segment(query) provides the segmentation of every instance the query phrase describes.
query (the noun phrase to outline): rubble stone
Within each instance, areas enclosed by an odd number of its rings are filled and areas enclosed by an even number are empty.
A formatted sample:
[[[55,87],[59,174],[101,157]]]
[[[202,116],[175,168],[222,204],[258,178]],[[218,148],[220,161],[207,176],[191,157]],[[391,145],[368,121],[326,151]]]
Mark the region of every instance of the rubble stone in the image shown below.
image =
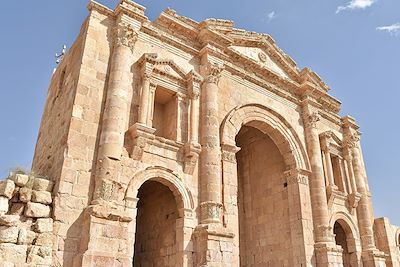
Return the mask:
[[[51,210],[49,206],[45,205],[40,203],[28,202],[25,211],[25,216],[30,217],[36,218],[45,217],[49,217],[50,215]]]
[[[29,176],[25,174],[16,174],[12,176],[11,175],[11,180],[13,180],[16,185],[20,187],[22,187],[26,185],[29,179]]]
[[[9,199],[3,196],[0,196],[0,215],[3,215],[7,213],[9,208]]]
[[[33,244],[34,239],[36,238],[36,234],[35,232],[25,228],[21,228],[19,232],[19,234],[18,238],[17,243],[23,245],[29,245]]]
[[[27,259],[27,263],[33,263],[38,265],[42,264],[46,265],[46,264],[50,265],[52,263],[52,259],[51,254],[52,256],[52,251],[50,247],[40,246],[35,245],[30,248]]]
[[[0,215],[0,225],[3,226],[16,226],[19,222],[20,216],[16,215]]]
[[[51,218],[38,218],[35,224],[35,231],[39,232],[37,233],[41,233],[52,232],[53,230],[53,219]]]
[[[15,183],[11,180],[9,179],[5,179],[7,180],[0,181],[0,195],[3,196],[8,197],[6,198],[11,199],[12,198],[15,187]]]
[[[34,180],[33,186],[33,190],[40,191],[51,191],[53,187],[53,182],[49,180],[43,178],[39,178],[37,176]]]
[[[34,202],[36,202],[44,204],[50,204],[52,201],[52,197],[50,192],[46,191],[39,191],[33,190],[32,193],[32,199],[30,199]]]
[[[27,245],[19,245],[8,243],[1,243],[0,246],[0,262],[4,261],[8,261],[13,260],[11,261],[15,264],[22,264],[26,262],[27,249]]]
[[[30,201],[32,196],[32,189],[25,187],[24,187],[19,190],[19,197],[20,201],[26,203]]]
[[[7,226],[0,226],[0,243],[17,243],[19,231],[18,227],[14,226],[11,227]]]

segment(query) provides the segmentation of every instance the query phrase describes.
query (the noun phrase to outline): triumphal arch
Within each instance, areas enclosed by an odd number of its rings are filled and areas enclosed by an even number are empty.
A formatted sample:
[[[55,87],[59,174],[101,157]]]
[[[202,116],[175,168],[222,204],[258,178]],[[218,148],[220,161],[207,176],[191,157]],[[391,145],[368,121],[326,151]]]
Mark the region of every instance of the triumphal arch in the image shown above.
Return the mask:
[[[399,230],[386,219],[374,219],[370,192],[361,149],[359,126],[351,116],[338,116],[342,104],[328,93],[329,87],[309,68],[299,69],[293,59],[282,51],[270,36],[234,28],[233,21],[214,19],[197,22],[167,9],[153,22],[145,16],[145,8],[128,0],[121,0],[114,11],[94,1],[88,4],[89,13],[75,42],[63,58],[52,77],[33,162],[33,171],[54,181],[52,212],[53,225],[52,266],[286,266],[399,266]]]

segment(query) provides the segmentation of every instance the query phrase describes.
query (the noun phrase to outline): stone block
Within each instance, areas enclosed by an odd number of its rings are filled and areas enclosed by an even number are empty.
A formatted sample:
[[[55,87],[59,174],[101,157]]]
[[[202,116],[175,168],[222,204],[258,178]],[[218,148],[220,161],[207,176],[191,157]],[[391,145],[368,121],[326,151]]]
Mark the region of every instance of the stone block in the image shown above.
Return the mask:
[[[28,202],[25,211],[25,216],[30,217],[37,218],[46,217],[50,217],[50,214],[51,210],[49,206],[45,205],[40,203]]]
[[[26,203],[30,201],[32,196],[32,189],[25,187],[24,187],[19,190],[19,197],[20,201]]]
[[[25,228],[21,228],[19,231],[19,235],[18,237],[17,244],[24,245],[29,245],[33,244],[34,241],[36,237],[36,233],[30,230]]]
[[[8,212],[9,204],[9,199],[5,197],[1,196],[0,197],[0,215],[3,215],[7,213]]]
[[[19,245],[8,243],[1,243],[0,246],[0,262],[5,261],[9,261],[12,259],[13,264],[22,264],[26,262],[27,246],[25,245]]]
[[[17,243],[19,231],[18,227],[14,226],[11,227],[7,226],[0,226],[0,243]]]
[[[15,183],[12,180],[8,179],[6,180],[0,181],[0,195],[3,196],[8,197],[6,198],[11,199],[12,198],[15,187]]]
[[[53,187],[53,182],[49,180],[42,178],[38,178],[37,176],[34,180],[33,186],[33,190],[40,191],[47,191],[51,192]]]
[[[17,215],[1,215],[0,218],[0,226],[16,226],[18,224],[20,217]]]
[[[40,246],[48,247],[51,248],[53,244],[52,239],[53,238],[52,233],[42,233],[38,235],[35,242],[35,245]]]
[[[52,232],[53,230],[53,219],[51,218],[39,218],[41,219],[37,219],[37,220],[34,227],[36,232],[41,233]]]
[[[52,261],[52,250],[50,247],[38,246],[35,245],[30,248],[27,258],[27,263],[32,263],[38,265],[42,264],[43,265],[51,265]]]
[[[22,187],[26,185],[29,179],[29,176],[25,174],[16,174],[12,176],[11,179],[17,186]]]
[[[22,215],[24,212],[25,204],[23,203],[13,203],[11,206],[10,210],[10,214],[13,215]]]
[[[48,204],[52,203],[52,197],[50,192],[46,191],[39,191],[33,190],[32,193],[32,201],[35,202],[44,204]]]

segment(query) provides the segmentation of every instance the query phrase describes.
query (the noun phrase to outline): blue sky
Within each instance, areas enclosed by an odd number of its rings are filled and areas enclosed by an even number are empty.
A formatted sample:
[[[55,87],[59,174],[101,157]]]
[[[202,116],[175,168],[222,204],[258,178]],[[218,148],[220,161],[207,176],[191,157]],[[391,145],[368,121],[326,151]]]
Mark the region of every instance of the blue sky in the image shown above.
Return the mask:
[[[270,34],[281,48],[293,58],[301,68],[308,66],[318,73],[331,88],[330,93],[343,102],[341,115],[349,114],[357,119],[362,131],[362,143],[369,181],[373,196],[375,216],[388,216],[392,222],[400,225],[400,203],[399,199],[400,177],[399,167],[400,163],[400,113],[399,109],[400,89],[400,0],[323,0],[319,1],[311,0],[294,1],[284,0],[206,0],[198,1],[176,0],[138,0],[137,2],[147,7],[146,14],[151,20],[155,19],[161,11],[168,7],[175,9],[178,13],[199,21],[212,17],[234,20],[236,27]],[[1,38],[0,57],[0,176],[4,177],[10,168],[16,166],[30,166],[50,77],[55,64],[54,54],[60,51],[63,44],[71,45],[79,32],[80,26],[87,14],[86,6],[87,1],[48,0],[34,1],[24,0],[20,1],[3,1],[2,6],[3,12],[0,18],[0,34]],[[101,1],[101,3],[113,8],[118,1]]]

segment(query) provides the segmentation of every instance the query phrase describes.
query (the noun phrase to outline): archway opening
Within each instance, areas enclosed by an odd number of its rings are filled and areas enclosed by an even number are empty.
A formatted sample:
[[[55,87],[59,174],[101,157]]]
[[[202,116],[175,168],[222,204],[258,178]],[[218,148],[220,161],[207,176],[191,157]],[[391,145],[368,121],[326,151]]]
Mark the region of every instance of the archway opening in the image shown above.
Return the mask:
[[[291,242],[289,219],[289,210],[287,188],[287,184],[283,183],[283,178],[286,165],[284,157],[272,139],[267,135],[255,128],[247,126],[243,126],[236,137],[236,143],[241,149],[236,155],[237,161],[239,228],[239,246],[240,266],[285,266],[290,262]]]
[[[163,266],[170,267],[177,265],[177,259],[176,221],[178,217],[178,210],[176,201],[174,195],[168,187],[156,181],[145,181],[138,191],[138,196],[139,200],[137,204],[136,231],[135,235],[134,256],[133,263],[135,267],[154,266]]]
[[[350,267],[351,265],[351,255],[349,251],[348,241],[347,241],[349,237],[342,225],[337,221],[336,221],[334,225],[334,230],[336,245],[338,245],[342,247],[343,251],[342,258],[344,267]]]

